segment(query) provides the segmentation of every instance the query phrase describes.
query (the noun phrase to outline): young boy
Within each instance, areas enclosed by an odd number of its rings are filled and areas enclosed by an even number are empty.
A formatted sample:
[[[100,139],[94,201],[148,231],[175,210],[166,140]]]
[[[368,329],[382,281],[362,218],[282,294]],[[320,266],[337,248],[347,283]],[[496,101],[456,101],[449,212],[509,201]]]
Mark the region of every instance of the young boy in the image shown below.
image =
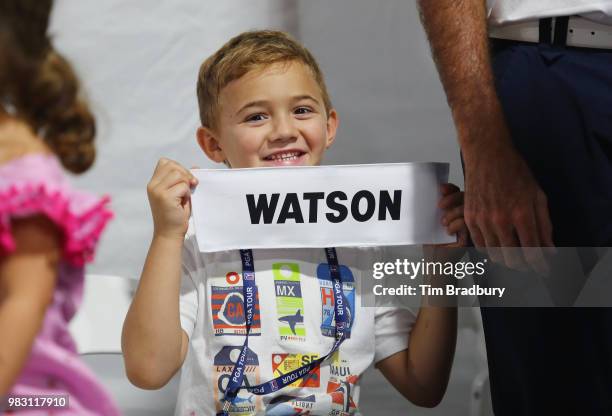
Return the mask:
[[[124,325],[123,347],[128,377],[136,386],[153,389],[162,387],[182,368],[176,415],[213,415],[225,409],[229,415],[264,414],[358,414],[359,376],[373,363],[406,398],[419,405],[435,406],[441,399],[446,388],[455,345],[456,312],[454,308],[421,308],[417,316],[407,309],[362,307],[358,289],[362,280],[371,278],[372,263],[380,260],[379,248],[343,248],[337,250],[342,289],[352,320],[345,340],[329,359],[303,377],[270,394],[256,395],[242,388],[233,398],[229,387],[239,355],[243,363],[238,379],[240,386],[255,386],[274,379],[273,386],[280,377],[331,352],[338,327],[332,318],[336,307],[330,270],[324,249],[254,250],[255,283],[254,312],[250,325],[247,348],[243,350],[247,328],[243,290],[243,265],[239,251],[199,253],[190,218],[190,189],[198,183],[189,171],[172,160],[160,159],[147,189],[154,220],[154,234],[137,291]],[[233,168],[276,166],[317,165],[333,142],[339,119],[331,104],[318,64],[307,50],[284,33],[272,31],[242,33],[231,40],[201,65],[197,89],[202,124],[197,133],[198,144],[209,158]],[[444,222],[450,234],[463,232],[462,193],[451,185],[444,185],[441,206],[446,211]]]

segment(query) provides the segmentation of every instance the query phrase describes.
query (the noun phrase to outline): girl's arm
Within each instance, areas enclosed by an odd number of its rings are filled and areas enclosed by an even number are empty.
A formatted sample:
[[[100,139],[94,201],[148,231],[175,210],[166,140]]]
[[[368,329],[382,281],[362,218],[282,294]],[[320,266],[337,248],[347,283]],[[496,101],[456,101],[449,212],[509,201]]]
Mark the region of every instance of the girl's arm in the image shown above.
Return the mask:
[[[457,308],[447,306],[452,305],[453,299],[443,299],[438,303],[432,302],[424,295],[417,319],[408,339],[408,349],[399,352],[377,363],[377,367],[395,388],[414,404],[425,407],[434,407],[439,404],[445,393],[448,382],[456,344],[457,322]],[[447,245],[425,247],[429,257],[438,257],[438,251],[442,253],[446,261],[458,261],[464,252],[461,248],[467,244],[467,231],[463,217],[463,193],[453,184],[444,184],[441,188],[442,198],[438,206],[444,211],[442,221],[449,235],[458,235],[458,243]],[[444,278],[426,276],[423,283],[436,287],[443,287]],[[440,303],[444,306],[430,306]]]
[[[161,159],[158,164],[147,189],[154,221],[154,234],[136,292],[123,326],[122,345],[127,375],[130,381],[138,387],[149,389],[157,389],[163,387],[180,368],[185,358],[189,341],[187,335],[181,328],[179,299],[183,240],[187,230],[190,211],[190,187],[197,182],[191,173],[177,163],[167,159]]]
[[[47,308],[52,301],[57,278],[58,263],[60,258],[60,238],[57,228],[46,218],[41,216],[12,221],[12,233],[17,249],[8,256],[0,258],[0,340],[0,397],[5,396],[10,390],[22,369],[29,355],[34,340],[41,327]]]

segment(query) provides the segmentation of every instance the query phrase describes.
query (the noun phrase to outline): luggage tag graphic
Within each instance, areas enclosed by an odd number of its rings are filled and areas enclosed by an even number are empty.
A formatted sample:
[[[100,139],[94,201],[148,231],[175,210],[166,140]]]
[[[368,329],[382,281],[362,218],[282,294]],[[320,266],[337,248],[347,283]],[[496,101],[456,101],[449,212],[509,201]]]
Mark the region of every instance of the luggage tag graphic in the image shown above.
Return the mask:
[[[275,379],[312,362],[319,358],[319,354],[289,354],[283,353],[281,354],[272,354],[272,368]],[[318,367],[303,378],[297,380],[288,386],[292,387],[311,387],[316,388],[320,386],[320,367]]]
[[[229,272],[224,279],[212,279],[210,304],[212,312],[213,328],[215,336],[232,335],[240,335],[242,336],[246,334],[246,316],[244,306],[244,302],[242,280],[240,276],[237,272]],[[250,336],[256,336],[261,335],[261,320],[258,289],[255,285],[255,313],[253,317],[253,323],[251,327]],[[245,274],[245,279],[250,277]]]
[[[279,335],[282,341],[305,341],[306,331],[304,324],[304,305],[301,290],[299,265],[296,263],[273,263],[272,268],[275,288]]]
[[[333,355],[330,364],[330,376],[331,376],[337,379],[341,379],[346,378],[352,375],[351,372],[349,360],[345,358],[344,354],[341,355],[340,351],[336,351]]]
[[[216,382],[213,389],[217,412],[221,411],[223,403],[219,401],[224,398],[223,397],[233,369],[236,362],[240,354],[242,346],[225,346],[214,356],[213,365],[213,378]],[[241,388],[229,410],[229,414],[233,416],[242,416],[251,415],[263,408],[262,397],[254,395]],[[257,385],[261,382],[258,356],[249,348],[246,355],[246,364],[244,368],[244,372],[243,385],[249,386],[253,385]]]
[[[316,410],[317,399],[315,395],[311,395],[304,397],[298,397],[286,395],[281,395],[271,399],[269,403],[266,406],[265,412],[266,416],[280,416],[310,414],[309,412]]]
[[[331,377],[328,383],[327,391],[331,398],[333,411],[337,412],[339,413],[329,413],[332,414],[351,415],[357,411],[357,407],[353,399],[354,390],[359,378],[357,375],[353,375],[341,380]]]
[[[317,277],[319,281],[322,308],[321,313],[322,313],[321,334],[327,337],[334,337],[336,329],[334,310],[334,298],[333,281],[330,274],[328,263],[320,263],[317,268]],[[349,267],[342,265],[341,264],[339,269],[343,288],[344,295],[348,303],[348,307],[351,325],[354,325],[355,297],[355,284],[354,277]],[[351,328],[346,329],[347,338],[350,338]]]

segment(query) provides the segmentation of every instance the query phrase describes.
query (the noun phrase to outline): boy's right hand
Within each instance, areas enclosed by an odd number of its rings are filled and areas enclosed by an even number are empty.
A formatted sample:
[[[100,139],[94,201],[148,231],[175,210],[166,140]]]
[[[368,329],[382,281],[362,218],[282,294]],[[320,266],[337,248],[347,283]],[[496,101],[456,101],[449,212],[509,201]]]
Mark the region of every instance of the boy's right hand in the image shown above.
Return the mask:
[[[147,192],[154,222],[154,236],[160,236],[170,238],[183,239],[187,231],[191,207],[190,203],[191,187],[196,186],[198,182],[191,172],[176,162],[162,157],[158,162],[152,177],[147,186]]]

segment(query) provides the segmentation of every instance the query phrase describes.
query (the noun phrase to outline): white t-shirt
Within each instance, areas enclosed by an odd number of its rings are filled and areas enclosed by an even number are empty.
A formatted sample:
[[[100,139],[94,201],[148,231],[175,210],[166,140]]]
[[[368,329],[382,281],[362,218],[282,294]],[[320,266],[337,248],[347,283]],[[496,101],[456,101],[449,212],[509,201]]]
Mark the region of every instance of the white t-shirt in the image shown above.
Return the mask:
[[[612,24],[612,0],[536,0],[487,0],[487,4],[489,25],[493,26],[497,26],[513,22],[523,21],[558,16],[580,15],[587,18],[603,23]]]
[[[333,295],[324,249],[253,250],[257,291],[254,322],[251,331],[244,382],[254,385],[269,381],[329,352],[333,343]],[[229,415],[288,415],[303,411],[313,415],[358,415],[359,377],[372,364],[408,348],[408,335],[416,319],[412,310],[396,307],[362,307],[359,287],[362,281],[371,278],[372,263],[381,260],[381,248],[337,248],[344,289],[353,319],[350,336],[333,356],[314,372],[313,376],[266,396],[258,396],[241,389]],[[191,224],[184,243],[180,307],[181,325],[190,338],[188,352],[182,367],[178,399],[175,416],[214,415],[220,408],[220,402],[230,374],[244,341],[245,324],[242,295],[241,259],[238,250],[212,253],[199,253]]]

